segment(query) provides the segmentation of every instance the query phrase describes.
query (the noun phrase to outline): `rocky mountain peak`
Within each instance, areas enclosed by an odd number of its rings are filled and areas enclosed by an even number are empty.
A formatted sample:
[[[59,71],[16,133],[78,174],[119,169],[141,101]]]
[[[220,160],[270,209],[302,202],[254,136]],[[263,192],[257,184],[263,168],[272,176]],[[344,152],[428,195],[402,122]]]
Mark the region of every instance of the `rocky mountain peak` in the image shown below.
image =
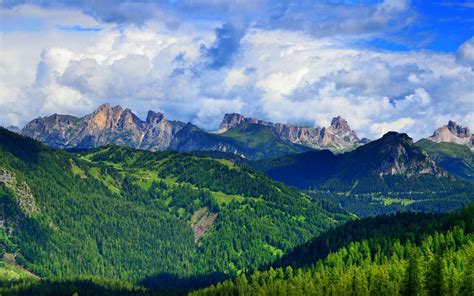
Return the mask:
[[[346,132],[350,132],[351,130],[346,120],[340,116],[336,116],[338,117],[333,118],[331,122],[331,126],[333,129],[342,131]]]
[[[468,127],[463,127],[455,122],[450,120],[447,125],[448,130],[455,135],[459,137],[469,137],[471,136],[470,131]]]
[[[426,139],[436,142],[446,142],[458,144],[462,145],[466,145],[472,149],[474,149],[474,135],[470,131],[468,127],[464,127],[451,120],[448,123],[448,124],[436,129],[432,136],[431,136]]]
[[[108,103],[99,106],[92,114],[88,116],[88,126],[101,130],[107,129],[114,128],[121,118],[124,112],[123,108],[119,105],[113,107]],[[131,113],[129,109],[127,113]]]
[[[101,105],[95,109],[93,113],[98,113],[107,111],[112,109],[112,107],[109,103],[105,103]]]
[[[354,130],[353,132],[350,127],[346,120],[340,116],[338,116],[332,119],[331,124],[328,128],[322,130],[323,138],[323,143],[329,147],[334,147],[337,149],[345,149],[349,148],[355,144],[358,145],[360,140]]]
[[[389,175],[395,175],[416,176],[428,174],[438,176],[444,176],[445,172],[441,170],[429,156],[428,154],[419,147],[415,146],[412,139],[405,133],[400,133],[392,131],[385,134],[381,138],[366,145],[357,150],[363,154],[361,157],[369,160],[373,164],[371,165],[380,176]]]
[[[163,114],[159,112],[155,112],[151,110],[149,110],[147,115],[146,122],[148,124],[155,124],[160,122],[164,119],[164,115]]]
[[[39,140],[53,147],[68,148],[76,147],[83,148],[91,148],[106,145],[110,143],[154,151],[167,149],[173,136],[183,127],[185,123],[165,121],[162,113],[149,112],[146,121],[143,121],[138,117],[129,109],[124,109],[119,105],[113,107],[108,103],[100,106],[91,113],[83,117],[79,118],[67,115],[54,115],[42,118],[38,118],[28,123],[22,131],[23,134]]]

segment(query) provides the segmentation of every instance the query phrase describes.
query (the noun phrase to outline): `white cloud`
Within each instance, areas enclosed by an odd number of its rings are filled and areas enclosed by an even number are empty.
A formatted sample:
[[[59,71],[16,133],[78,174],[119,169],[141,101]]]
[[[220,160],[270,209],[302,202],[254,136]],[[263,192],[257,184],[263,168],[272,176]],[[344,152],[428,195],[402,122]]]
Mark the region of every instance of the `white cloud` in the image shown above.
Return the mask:
[[[215,39],[214,29],[222,24],[203,21],[171,28],[155,20],[142,26],[128,25],[119,28],[106,27],[100,32],[65,32],[53,26],[42,32],[1,32],[0,79],[0,124],[23,124],[34,117],[57,112],[83,115],[102,103],[122,104],[143,116],[150,109],[165,112],[168,118],[194,122],[210,130],[214,130],[225,112],[238,112],[268,120],[318,126],[328,125],[333,116],[340,115],[346,118],[359,135],[374,138],[391,129],[405,131],[416,138],[429,135],[438,126],[451,118],[465,124],[473,118],[474,69],[466,63],[470,58],[471,40],[462,45],[457,54],[435,53],[426,51],[386,52],[355,48],[337,38],[316,38],[303,32],[250,27],[240,41],[240,46],[230,65],[216,69],[210,69],[202,52],[203,44],[210,49]],[[405,11],[406,7],[395,1],[385,1],[383,15]],[[78,25],[93,24],[93,19],[77,17]],[[56,11],[58,23],[62,16],[68,18],[70,12]]]
[[[457,53],[457,58],[459,62],[465,65],[469,66],[474,67],[474,37],[472,37],[461,45]]]
[[[376,123],[372,124],[370,128],[373,134],[379,137],[386,133],[390,131],[405,132],[407,132],[411,126],[412,126],[417,122],[413,119],[408,117],[404,118],[401,118],[397,120],[390,122],[384,122]]]

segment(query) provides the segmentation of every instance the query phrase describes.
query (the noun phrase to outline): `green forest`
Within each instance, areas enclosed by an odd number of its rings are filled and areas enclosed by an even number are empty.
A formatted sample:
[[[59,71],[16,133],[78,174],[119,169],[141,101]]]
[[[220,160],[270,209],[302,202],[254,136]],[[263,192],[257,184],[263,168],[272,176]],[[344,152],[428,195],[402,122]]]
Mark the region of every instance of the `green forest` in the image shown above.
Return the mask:
[[[205,289],[194,292],[189,295],[474,295],[474,206],[446,215],[405,214],[364,219],[341,226],[322,235],[303,247],[299,247],[272,267],[217,284]]]

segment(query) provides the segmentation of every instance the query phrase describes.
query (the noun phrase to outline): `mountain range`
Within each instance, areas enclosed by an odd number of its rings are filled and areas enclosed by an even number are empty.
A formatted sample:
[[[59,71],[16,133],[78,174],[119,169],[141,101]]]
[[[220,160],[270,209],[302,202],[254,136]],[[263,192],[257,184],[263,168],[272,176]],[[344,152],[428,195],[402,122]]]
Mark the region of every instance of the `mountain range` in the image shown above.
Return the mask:
[[[32,120],[21,130],[21,134],[37,139],[54,148],[73,148],[88,149],[110,144],[122,145],[138,149],[154,151],[171,150],[185,152],[200,150],[209,150],[233,153],[249,159],[256,159],[272,157],[318,149],[329,149],[333,151],[341,151],[350,150],[366,142],[366,139],[360,140],[344,119],[339,116],[333,119],[330,126],[326,128],[314,128],[285,124],[267,122],[252,118],[247,118],[239,114],[226,114],[220,126],[218,133],[209,133],[190,123],[169,120],[161,113],[149,111],[145,121],[140,120],[133,112],[120,106],[113,107],[109,104],[103,104],[92,113],[80,118],[68,115],[53,115]]]
[[[207,132],[192,124],[167,119],[162,113],[149,111],[144,122],[130,110],[117,106],[113,107],[109,104],[103,104],[92,113],[80,118],[74,116],[54,114],[50,116],[37,118],[31,121],[22,129],[12,126],[7,129],[37,139],[54,148],[70,148],[89,149],[110,144],[122,145],[138,149],[154,151],[172,150],[181,152],[200,151],[218,151],[232,153],[253,160],[267,158],[308,151],[315,149],[319,150],[326,149],[336,153],[350,151],[371,141],[365,138],[360,140],[344,118],[338,116],[333,119],[329,127],[309,127],[287,124],[269,122],[235,113],[225,114],[223,119],[216,133]],[[474,137],[467,127],[463,127],[450,120],[447,125],[438,128],[427,140],[438,143],[452,143],[466,146],[474,150]]]
[[[233,113],[231,114],[225,114],[224,118],[219,127],[219,133],[223,133],[244,123],[269,127],[279,137],[283,140],[296,144],[307,146],[316,149],[327,149],[336,151],[343,150],[351,150],[359,145],[368,141],[367,139],[360,140],[356,135],[355,131],[351,130],[346,120],[339,116],[333,118],[329,127],[315,128],[299,126],[288,124],[274,123],[252,118],[247,118],[240,114]]]
[[[274,123],[244,116],[236,113],[225,114],[217,132],[208,132],[191,123],[169,120],[161,113],[149,111],[144,122],[128,109],[124,109],[120,106],[113,107],[109,104],[103,104],[92,113],[80,118],[68,115],[53,115],[32,120],[22,129],[15,127],[7,127],[11,131],[25,135],[38,140],[54,148],[77,149],[91,149],[111,144],[152,151],[161,151],[168,150],[182,152],[212,151],[231,154],[246,160],[255,161],[281,157],[314,151],[328,150],[336,154],[348,152],[371,142],[367,139],[359,139],[355,131],[351,130],[346,120],[339,116],[333,118],[329,127],[315,128],[288,124]],[[425,150],[439,167],[451,174],[469,181],[474,181],[474,138],[468,128],[459,125],[453,121],[437,129],[431,136],[414,143]],[[335,169],[332,163],[327,172]],[[394,167],[395,172],[404,168]]]

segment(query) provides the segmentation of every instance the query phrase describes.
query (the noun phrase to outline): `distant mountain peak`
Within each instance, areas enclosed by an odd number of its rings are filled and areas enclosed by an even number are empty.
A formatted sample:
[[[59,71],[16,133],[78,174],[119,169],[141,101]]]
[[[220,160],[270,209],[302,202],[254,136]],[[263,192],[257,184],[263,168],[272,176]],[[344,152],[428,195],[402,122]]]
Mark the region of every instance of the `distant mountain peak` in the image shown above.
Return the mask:
[[[331,127],[338,130],[349,131],[351,130],[346,120],[340,116],[338,114],[338,116],[333,118],[331,122]]]
[[[21,129],[19,127],[11,125],[12,126],[7,126],[6,129],[12,132],[19,134],[21,134]]]
[[[156,123],[161,122],[164,118],[164,114],[163,114],[160,112],[155,112],[151,110],[149,110],[147,116],[146,121],[148,124],[152,123]]]
[[[474,135],[470,131],[468,127],[464,127],[456,123],[455,121],[449,120],[448,124],[436,129],[432,136],[428,137],[427,139],[437,143],[442,142],[446,142],[464,145],[466,145],[472,149],[474,149]]]

